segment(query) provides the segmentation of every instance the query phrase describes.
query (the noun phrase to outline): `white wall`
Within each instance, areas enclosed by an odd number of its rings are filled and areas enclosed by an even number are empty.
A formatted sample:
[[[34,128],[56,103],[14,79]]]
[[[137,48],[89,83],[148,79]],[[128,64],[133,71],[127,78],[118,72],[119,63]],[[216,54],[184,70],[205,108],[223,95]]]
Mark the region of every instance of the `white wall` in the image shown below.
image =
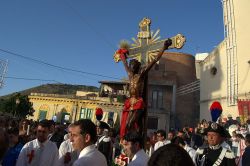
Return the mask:
[[[223,117],[225,117],[230,113],[234,118],[238,116],[238,109],[237,105],[228,107],[226,98],[227,94],[227,67],[226,44],[224,40],[223,42],[218,45],[218,47],[213,50],[206,59],[199,63],[200,73],[200,80],[201,84],[200,89],[200,119],[206,119],[211,120],[209,109],[213,101],[217,100],[221,103],[223,110]],[[250,31],[249,33],[250,25],[249,17],[250,15],[250,0],[241,0],[239,1],[233,0],[233,11],[235,19],[236,41],[237,60],[238,66],[238,99],[250,99],[250,65],[248,62],[250,59]],[[214,76],[211,75],[210,70],[214,66],[218,69],[217,74]]]
[[[239,95],[239,99],[243,99],[250,98],[250,65],[248,62],[250,59],[250,17],[249,19],[250,13],[250,1],[248,0],[234,0],[234,6],[235,22],[236,36],[237,46],[238,66],[238,72],[239,70],[238,77],[239,81],[238,79],[239,86],[238,91]]]

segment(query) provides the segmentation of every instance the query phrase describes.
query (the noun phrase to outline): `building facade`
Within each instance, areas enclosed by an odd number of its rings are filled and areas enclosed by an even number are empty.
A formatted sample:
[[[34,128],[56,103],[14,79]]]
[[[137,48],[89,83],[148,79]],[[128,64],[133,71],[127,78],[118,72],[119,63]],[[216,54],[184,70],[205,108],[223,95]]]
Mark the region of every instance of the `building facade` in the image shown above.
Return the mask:
[[[179,87],[192,83],[196,81],[195,62],[195,58],[189,54],[182,53],[166,52],[159,61],[159,64],[155,64],[153,68],[150,70],[148,78],[148,128],[153,130],[160,129],[164,129],[168,132],[171,127],[177,129],[186,126],[194,126],[198,122],[199,118],[199,107],[197,107],[199,100],[196,98],[197,94],[195,93],[183,93],[183,95],[179,95],[178,91]]]
[[[248,43],[250,40],[250,35],[249,30],[250,26],[250,22],[248,17],[249,13],[250,1],[246,0],[237,1],[235,0],[222,0],[225,34],[225,38],[203,61],[197,61],[197,66],[199,66],[200,78],[200,119],[206,119],[211,120],[209,109],[211,105],[214,101],[218,101],[222,104],[223,111],[222,115],[225,119],[229,113],[234,118],[239,117],[243,122],[250,117],[250,88],[249,84],[250,80],[250,51],[248,48]]]
[[[94,122],[96,121],[95,112],[96,108],[102,108],[103,112],[103,116],[102,121],[109,123],[112,127],[116,124],[119,125],[120,117],[120,113],[123,107],[123,103],[114,102],[110,103],[110,101],[106,98],[102,98],[91,95],[90,96],[86,95],[85,96],[67,95],[50,94],[38,93],[31,93],[29,96],[29,100],[33,103],[33,107],[35,111],[34,116],[29,118],[35,120],[52,119],[56,122],[61,123],[70,123],[80,119],[90,119]],[[84,94],[79,92],[78,92],[78,94]]]

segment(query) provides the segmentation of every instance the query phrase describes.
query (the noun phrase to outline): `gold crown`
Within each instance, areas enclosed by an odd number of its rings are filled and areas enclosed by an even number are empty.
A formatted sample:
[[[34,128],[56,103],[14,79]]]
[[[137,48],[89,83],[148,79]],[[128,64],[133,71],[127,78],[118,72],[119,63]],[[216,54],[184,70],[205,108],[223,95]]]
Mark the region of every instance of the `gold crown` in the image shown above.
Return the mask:
[[[143,19],[139,24],[140,28],[141,27],[147,26],[151,24],[151,20],[148,18],[143,18]]]

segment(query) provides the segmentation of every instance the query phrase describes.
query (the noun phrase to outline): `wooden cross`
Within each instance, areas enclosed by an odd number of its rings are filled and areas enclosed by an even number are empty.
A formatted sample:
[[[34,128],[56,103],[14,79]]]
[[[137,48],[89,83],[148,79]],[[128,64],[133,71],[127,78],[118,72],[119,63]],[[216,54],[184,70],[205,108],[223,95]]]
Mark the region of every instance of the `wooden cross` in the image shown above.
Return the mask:
[[[155,56],[157,56],[160,49],[163,48],[164,43],[167,39],[159,41],[160,37],[157,36],[159,32],[159,29],[154,35],[150,30],[151,20],[147,18],[145,18],[139,23],[140,30],[137,35],[137,39],[133,38],[134,44],[132,44],[133,47],[126,48],[124,47],[117,52],[115,53],[114,58],[115,62],[119,62],[120,60],[120,51],[124,51],[128,50],[130,52],[129,53],[126,58],[135,59],[136,59],[140,62],[141,62],[142,66],[147,66],[152,60],[156,58]],[[147,123],[147,73],[144,73],[144,84],[143,95],[138,97],[143,97],[143,100],[145,104],[144,113],[145,111],[144,118],[144,131],[142,134],[145,140],[146,137]],[[183,35],[179,34],[171,38],[172,42],[172,45],[168,47],[168,49],[175,48],[179,49],[182,48],[185,42],[185,38]],[[125,68],[129,68],[125,62]]]
[[[138,32],[137,39],[133,38],[131,39],[135,42],[130,46],[135,46],[128,49],[129,53],[128,58],[136,59],[141,62],[142,65],[145,65],[149,63],[157,55],[159,50],[162,48],[164,43],[166,39],[162,40],[158,40],[161,38],[160,37],[159,35],[158,37],[159,31],[158,29],[154,35],[150,30],[151,21],[149,18],[144,18],[140,23],[139,22],[140,32]],[[177,48],[178,49],[182,48],[185,42],[185,37],[180,34],[175,35],[177,36],[171,37],[172,43],[172,44],[169,48],[169,49],[173,48]],[[116,63],[120,60],[118,56],[117,59],[115,58]]]

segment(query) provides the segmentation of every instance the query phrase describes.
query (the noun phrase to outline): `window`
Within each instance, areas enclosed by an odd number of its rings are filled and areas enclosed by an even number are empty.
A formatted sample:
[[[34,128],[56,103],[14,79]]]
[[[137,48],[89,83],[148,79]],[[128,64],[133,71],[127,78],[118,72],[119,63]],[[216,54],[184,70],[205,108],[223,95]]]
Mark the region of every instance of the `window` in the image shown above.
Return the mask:
[[[216,67],[212,67],[210,71],[210,72],[212,75],[216,75],[217,73],[217,68]]]
[[[109,112],[108,115],[108,123],[112,128],[114,124],[114,119],[113,121],[114,116],[114,112]]]
[[[163,108],[163,93],[160,91],[158,91],[158,108]]]
[[[66,123],[70,121],[70,114],[66,112],[63,112],[62,115],[61,123]]]
[[[93,109],[85,108],[81,108],[80,114],[80,118],[78,119],[92,119]]]
[[[46,119],[47,111],[41,110],[39,112],[39,121]]]
[[[152,108],[157,108],[157,91],[153,91],[152,98]]]
[[[152,93],[152,108],[163,108],[163,92],[161,91],[154,90]]]

